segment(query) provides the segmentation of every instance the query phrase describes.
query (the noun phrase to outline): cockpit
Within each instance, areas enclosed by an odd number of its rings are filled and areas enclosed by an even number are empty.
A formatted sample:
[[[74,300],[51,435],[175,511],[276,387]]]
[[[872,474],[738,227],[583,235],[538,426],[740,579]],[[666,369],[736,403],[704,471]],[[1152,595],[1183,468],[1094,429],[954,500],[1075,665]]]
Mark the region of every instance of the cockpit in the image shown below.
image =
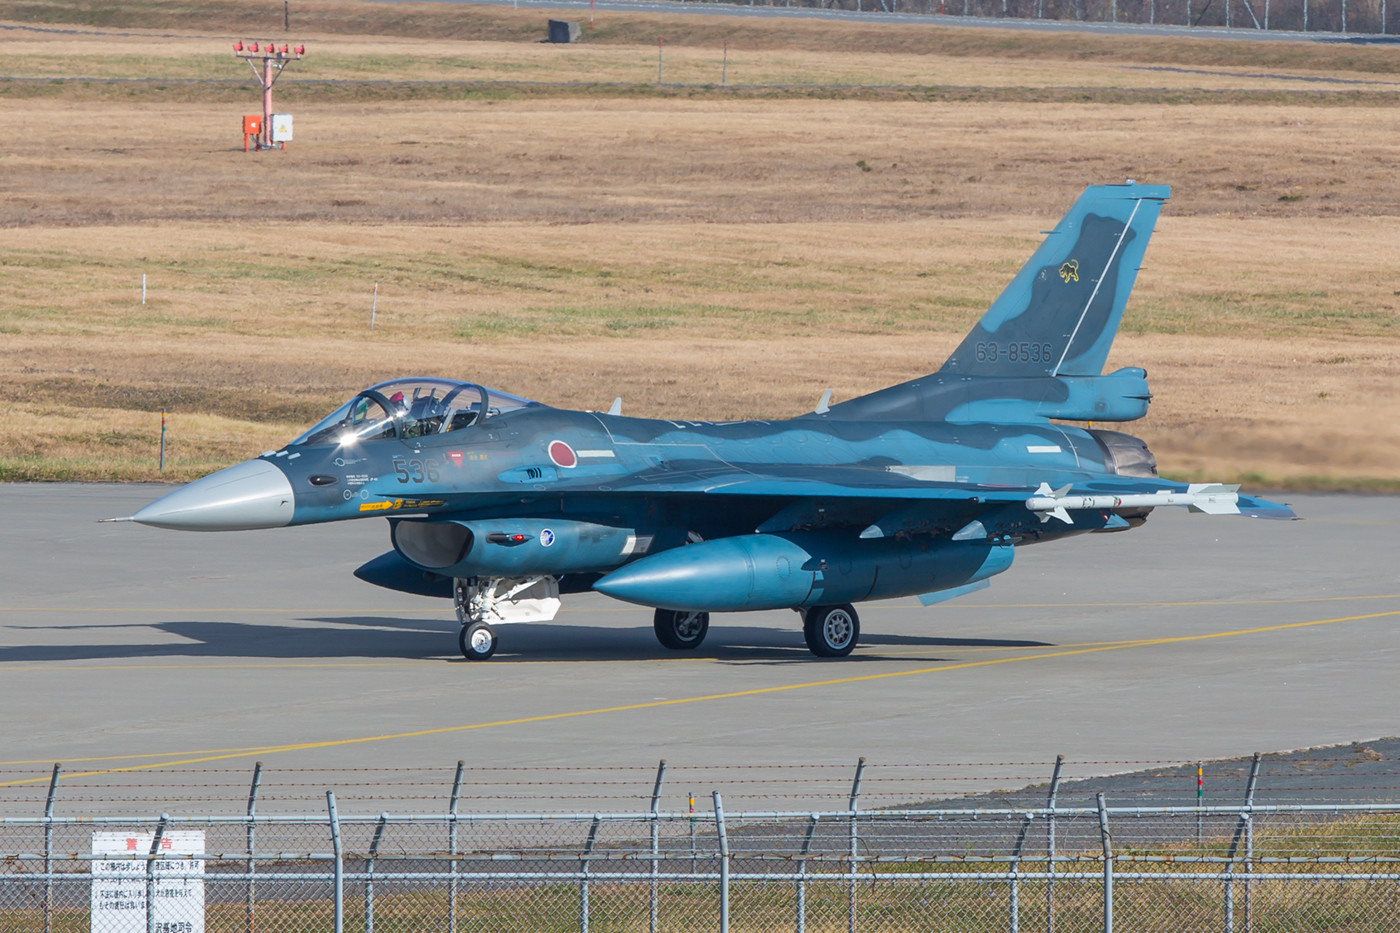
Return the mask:
[[[386,438],[409,439],[461,430],[508,412],[529,407],[538,407],[540,403],[474,384],[438,378],[415,377],[392,380],[367,388],[291,442],[291,445],[310,445],[344,444]]]

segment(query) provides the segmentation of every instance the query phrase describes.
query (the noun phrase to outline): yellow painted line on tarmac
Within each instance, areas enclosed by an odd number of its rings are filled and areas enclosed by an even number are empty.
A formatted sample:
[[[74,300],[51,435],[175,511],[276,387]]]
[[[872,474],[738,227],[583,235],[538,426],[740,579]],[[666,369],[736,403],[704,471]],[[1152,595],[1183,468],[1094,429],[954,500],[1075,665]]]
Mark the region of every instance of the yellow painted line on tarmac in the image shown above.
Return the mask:
[[[1061,602],[982,604],[956,603],[940,608],[967,610],[1005,609],[1084,608],[1173,608],[1295,605],[1325,603],[1400,599],[1400,594],[1378,594],[1374,595],[1362,595],[1246,600],[1214,600],[1135,602]],[[923,609],[927,607],[890,607]]]
[[[324,608],[320,607],[284,608],[208,607],[191,608],[141,607],[132,608],[118,607],[10,607],[0,606],[0,612],[73,613],[226,613],[275,614],[315,613],[319,615],[327,613],[364,615],[389,613],[398,614],[424,613],[443,614],[443,608],[388,608],[374,609]]]
[[[166,758],[178,755],[204,755],[234,753],[242,753],[253,754],[261,751],[262,747],[210,749],[175,753],[169,752],[127,755],[102,756],[64,759],[63,764],[80,764],[113,761],[122,761],[157,758]],[[49,759],[35,759],[31,760],[22,760],[0,761],[0,766],[41,765],[50,765],[54,763]],[[71,776],[64,773],[63,777]],[[107,772],[92,772],[98,774]]]
[[[1174,636],[1051,651],[1013,657],[959,662],[902,671],[894,671],[705,695],[544,714],[518,718],[370,736],[268,746],[224,752],[191,752],[184,756],[175,753],[160,762],[72,773],[64,777],[73,778],[136,772],[289,752],[343,747],[581,718],[742,698],[900,678],[1136,648],[1207,641],[1400,616],[1400,609],[1382,612],[1194,635]],[[48,782],[47,776],[0,783],[9,786]]]

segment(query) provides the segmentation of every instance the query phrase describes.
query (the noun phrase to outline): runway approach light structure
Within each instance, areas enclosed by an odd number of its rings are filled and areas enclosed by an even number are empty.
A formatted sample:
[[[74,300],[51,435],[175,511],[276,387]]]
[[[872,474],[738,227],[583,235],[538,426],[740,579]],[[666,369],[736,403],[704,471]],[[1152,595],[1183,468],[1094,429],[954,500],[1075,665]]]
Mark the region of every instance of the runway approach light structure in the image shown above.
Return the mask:
[[[263,111],[261,115],[243,116],[244,150],[249,151],[250,139],[254,151],[277,148],[284,149],[287,142],[292,139],[292,114],[273,113],[272,88],[288,62],[300,60],[305,52],[305,46],[299,44],[294,47],[284,44],[279,47],[271,41],[260,43],[253,41],[246,43],[241,40],[233,44],[234,55],[248,62],[263,90]],[[261,72],[256,62],[260,60],[262,64]]]

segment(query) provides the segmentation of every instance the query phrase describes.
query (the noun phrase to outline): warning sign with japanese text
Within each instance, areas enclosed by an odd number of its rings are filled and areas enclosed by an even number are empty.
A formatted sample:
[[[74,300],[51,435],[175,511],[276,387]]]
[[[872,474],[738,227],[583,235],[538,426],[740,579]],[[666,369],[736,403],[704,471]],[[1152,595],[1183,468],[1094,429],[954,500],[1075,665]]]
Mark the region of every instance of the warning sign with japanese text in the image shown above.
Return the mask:
[[[163,833],[154,859],[149,858],[154,837],[152,833],[94,832],[92,841],[91,884],[91,933],[147,933],[147,900],[149,891],[151,908],[151,929],[155,933],[204,933],[204,859],[179,857],[204,855],[204,831],[172,831]]]

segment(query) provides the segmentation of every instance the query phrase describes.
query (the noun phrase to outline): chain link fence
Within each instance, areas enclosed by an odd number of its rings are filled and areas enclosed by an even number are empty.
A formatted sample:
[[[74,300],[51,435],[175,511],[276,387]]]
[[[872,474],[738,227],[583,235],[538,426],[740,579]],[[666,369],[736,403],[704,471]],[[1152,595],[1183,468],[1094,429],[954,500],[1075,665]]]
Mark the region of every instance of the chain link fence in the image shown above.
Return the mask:
[[[1014,19],[1127,24],[1237,30],[1252,32],[1303,32],[1361,36],[1394,34],[1397,28],[1388,0],[682,0],[688,2],[815,9],[875,14],[946,15],[992,19]]]
[[[339,815],[330,794],[326,813],[294,817],[164,818],[150,821],[6,820],[0,840],[0,928],[15,933],[260,931],[290,933],[306,931],[609,930],[1110,930],[1387,930],[1400,928],[1400,872],[1395,845],[1400,808],[1131,809],[939,810],[725,815],[718,794],[705,813],[559,814],[477,816]],[[126,853],[93,853],[95,836],[130,839]],[[199,836],[198,851],[168,852],[166,838]]]
[[[1145,930],[1400,930],[1400,805],[1172,808],[1133,807],[977,809],[725,813],[721,795],[714,792],[701,813],[340,814],[332,791],[321,813],[283,816],[118,818],[6,818],[0,826],[0,928],[9,933],[255,933],[477,931],[887,931],[954,929],[962,931]]]

